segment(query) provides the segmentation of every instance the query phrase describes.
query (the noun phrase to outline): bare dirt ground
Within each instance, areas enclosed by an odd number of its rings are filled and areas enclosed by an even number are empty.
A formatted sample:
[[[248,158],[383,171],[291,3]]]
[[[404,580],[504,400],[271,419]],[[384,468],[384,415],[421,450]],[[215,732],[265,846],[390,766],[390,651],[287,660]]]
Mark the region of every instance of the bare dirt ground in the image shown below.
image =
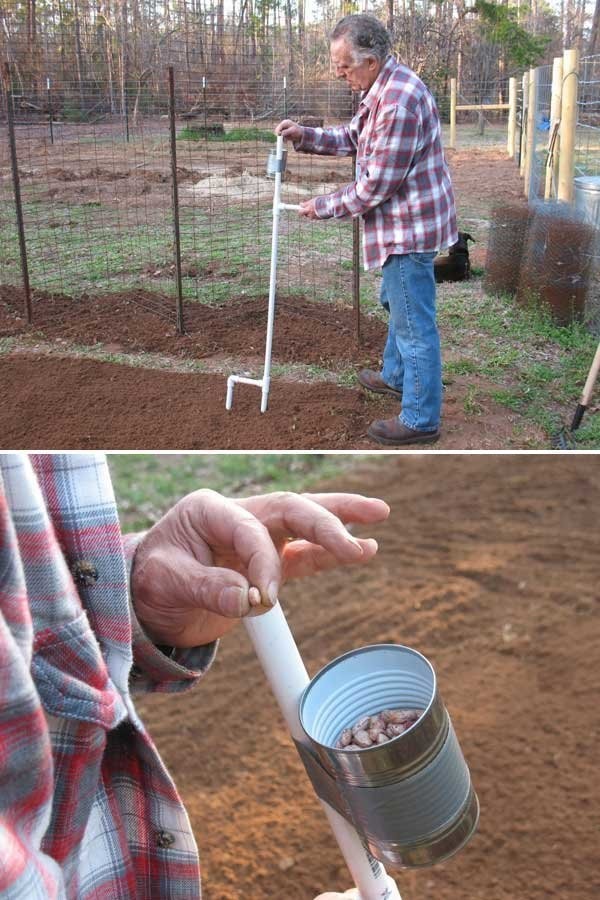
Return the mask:
[[[482,806],[479,832],[458,856],[432,869],[394,872],[404,900],[595,900],[600,894],[600,877],[597,866],[600,793],[596,759],[600,730],[597,699],[600,688],[600,604],[597,512],[600,499],[600,461],[594,456],[434,456],[376,458],[327,487],[383,497],[393,509],[389,521],[372,532],[380,546],[378,557],[364,569],[337,571],[286,586],[281,595],[284,609],[310,675],[341,653],[375,642],[403,643],[425,653],[436,669],[440,691],[452,718]],[[138,705],[188,808],[201,850],[205,900],[310,900],[322,890],[350,887],[349,876],[242,626],[223,640],[215,665],[197,689],[188,694],[146,697]]]
[[[372,314],[361,316],[361,345],[357,347],[355,315],[346,298],[338,303],[317,303],[294,295],[282,296],[278,304],[273,358],[275,365],[269,412],[258,417],[258,390],[236,388],[235,418],[224,410],[225,376],[231,372],[261,372],[266,321],[266,298],[235,297],[219,308],[193,303],[185,304],[185,335],[176,334],[173,298],[145,290],[76,296],[34,291],[34,326],[26,326],[22,293],[17,288],[0,286],[0,337],[9,338],[8,351],[0,355],[0,370],[6,389],[0,409],[0,447],[54,447],[257,449],[374,448],[364,434],[371,420],[395,414],[397,406],[364,396],[347,376],[341,385],[332,383],[337,374],[366,367],[378,368],[385,339],[386,324]],[[517,169],[501,150],[466,149],[448,152],[458,201],[460,226],[474,233],[473,266],[484,264],[487,221],[491,201],[520,199],[521,187]],[[490,400],[484,416],[465,416],[464,407],[469,401],[469,377],[455,376],[445,391],[444,431],[439,449],[501,449],[543,445],[545,436],[535,424]],[[92,181],[113,187],[126,181],[131,168],[107,168],[96,147],[94,156],[72,159],[73,167],[52,167],[57,184],[69,188]],[[331,179],[330,161],[303,158],[291,163],[291,179]],[[143,169],[143,177],[166,203],[170,188],[158,171]],[[198,363],[195,374],[181,373],[181,362]],[[134,164],[135,147],[127,150],[129,167]],[[74,144],[72,150],[81,156],[86,147]],[[185,181],[194,170],[183,168],[181,176]],[[80,358],[91,350],[97,355],[93,360]],[[491,178],[494,184],[493,198],[488,188]],[[293,371],[299,363],[305,367],[304,372]],[[120,365],[126,353],[130,365]]]
[[[226,379],[223,375],[168,372],[83,359],[18,352],[0,360],[3,395],[0,407],[0,448],[55,449],[291,449],[382,449],[367,438],[365,432],[371,421],[398,415],[399,405],[393,400],[370,395],[359,387],[351,389],[320,381],[309,384],[273,379],[267,412],[260,415],[260,389],[242,384],[235,387],[233,410],[225,410]],[[518,415],[489,403],[485,418],[465,418],[462,404],[468,392],[467,378],[456,377],[451,386],[452,395],[447,397],[442,440],[429,448],[446,450],[510,448]],[[526,424],[532,440],[544,437],[532,424]]]

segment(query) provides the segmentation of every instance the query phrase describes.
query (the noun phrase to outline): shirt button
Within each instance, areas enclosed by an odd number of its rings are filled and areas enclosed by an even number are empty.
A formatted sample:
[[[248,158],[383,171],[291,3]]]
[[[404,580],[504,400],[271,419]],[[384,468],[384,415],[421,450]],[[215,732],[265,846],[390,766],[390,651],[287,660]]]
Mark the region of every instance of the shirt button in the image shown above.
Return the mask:
[[[75,581],[79,584],[88,587],[94,585],[97,581],[99,576],[98,569],[91,562],[84,560],[78,560],[73,563],[71,567],[71,572]]]
[[[175,842],[175,838],[173,834],[167,831],[162,830],[157,832],[156,837],[156,843],[159,848],[163,848],[167,849],[172,846]]]

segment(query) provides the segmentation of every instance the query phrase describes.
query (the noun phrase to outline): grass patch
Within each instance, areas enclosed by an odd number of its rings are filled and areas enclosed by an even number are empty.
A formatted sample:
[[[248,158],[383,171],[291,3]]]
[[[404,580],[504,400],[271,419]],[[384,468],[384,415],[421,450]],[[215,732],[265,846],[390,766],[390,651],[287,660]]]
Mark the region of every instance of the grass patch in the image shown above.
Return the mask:
[[[458,359],[460,360],[449,361],[444,364],[444,373],[451,375],[466,375],[475,373],[479,371],[480,367],[478,363],[470,359]]]
[[[484,408],[479,399],[482,396],[474,385],[469,385],[466,392],[463,402],[463,408],[466,415],[470,417],[481,415],[484,411]]]
[[[108,459],[120,513],[121,522],[126,532],[147,529],[176,502],[189,492],[203,488],[210,488],[229,496],[247,496],[257,493],[285,490],[299,491],[308,489],[318,481],[336,476],[368,458],[367,456],[346,456],[314,453],[304,454],[227,454],[109,454]]]
[[[210,126],[195,125],[190,125],[181,130],[177,136],[179,140],[197,141],[228,142],[258,141],[270,143],[276,143],[276,135],[271,131],[263,129],[253,128],[235,128],[223,133],[213,132],[210,131]]]

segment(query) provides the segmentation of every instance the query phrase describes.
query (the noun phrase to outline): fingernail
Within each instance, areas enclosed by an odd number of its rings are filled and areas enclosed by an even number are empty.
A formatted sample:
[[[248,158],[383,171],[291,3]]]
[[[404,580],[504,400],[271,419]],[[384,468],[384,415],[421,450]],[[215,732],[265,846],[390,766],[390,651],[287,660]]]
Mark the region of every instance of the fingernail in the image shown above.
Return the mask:
[[[267,589],[267,596],[271,606],[273,606],[277,603],[278,595],[278,586],[276,582],[271,582]]]
[[[247,591],[239,587],[230,586],[223,589],[220,595],[218,603],[219,609],[223,615],[230,617],[240,617],[244,615],[247,596]]]
[[[257,606],[261,604],[261,598],[260,591],[255,587],[250,587],[248,594],[248,599],[251,607]]]
[[[347,537],[347,539],[359,549],[362,555],[363,550],[362,546],[358,539],[357,539],[350,534],[348,532]]]

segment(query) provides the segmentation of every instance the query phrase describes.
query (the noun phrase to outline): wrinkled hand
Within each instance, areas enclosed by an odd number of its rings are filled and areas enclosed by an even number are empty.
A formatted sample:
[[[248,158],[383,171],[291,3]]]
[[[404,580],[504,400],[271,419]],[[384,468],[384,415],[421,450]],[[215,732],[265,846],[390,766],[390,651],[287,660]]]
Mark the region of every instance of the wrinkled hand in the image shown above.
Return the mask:
[[[312,198],[312,199],[300,202],[299,207],[299,215],[315,220],[321,218],[317,215],[315,204],[317,198]]]
[[[222,636],[242,617],[252,612],[265,612],[276,602],[281,584],[288,579],[306,576],[340,565],[368,562],[378,550],[373,539],[356,539],[346,531],[344,523],[372,524],[387,519],[390,510],[383,501],[345,493],[305,495],[282,492],[256,496],[240,500],[230,500],[210,490],[201,490],[185,496],[148,532],[137,548],[132,573],[132,596],[137,617],[154,642],[181,647],[199,646]]]
[[[303,127],[289,119],[284,119],[275,127],[275,134],[283,136],[285,140],[291,141],[298,144],[302,139],[303,133]]]

